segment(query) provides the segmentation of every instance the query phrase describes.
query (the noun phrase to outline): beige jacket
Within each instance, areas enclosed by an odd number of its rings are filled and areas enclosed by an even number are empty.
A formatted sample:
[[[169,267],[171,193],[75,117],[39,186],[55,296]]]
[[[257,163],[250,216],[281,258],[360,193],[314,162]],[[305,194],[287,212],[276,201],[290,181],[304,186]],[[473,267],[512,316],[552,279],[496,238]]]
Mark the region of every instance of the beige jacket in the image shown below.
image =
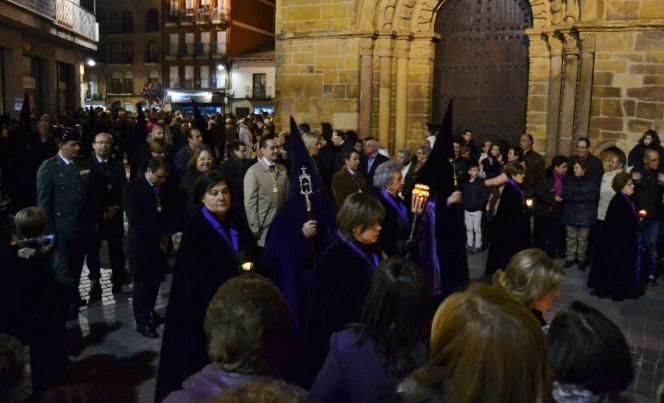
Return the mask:
[[[268,165],[264,159],[262,159],[249,168],[244,178],[244,206],[249,227],[256,238],[258,247],[263,247],[265,242],[265,238],[268,229],[277,211],[286,201],[288,189],[288,177],[286,169],[283,165],[276,164],[276,179],[271,172]],[[277,192],[274,191],[275,179]]]

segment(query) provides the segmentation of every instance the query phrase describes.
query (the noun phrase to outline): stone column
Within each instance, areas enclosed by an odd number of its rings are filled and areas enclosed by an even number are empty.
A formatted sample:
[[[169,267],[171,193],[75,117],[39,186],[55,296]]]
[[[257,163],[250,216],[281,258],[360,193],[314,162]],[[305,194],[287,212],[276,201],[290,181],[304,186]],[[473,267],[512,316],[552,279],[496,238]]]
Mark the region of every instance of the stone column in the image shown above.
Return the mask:
[[[376,49],[375,53],[379,58],[379,88],[378,101],[379,105],[378,112],[378,143],[384,146],[389,143],[390,119],[390,105],[392,77],[391,71],[392,57],[392,42],[391,38],[381,38],[376,41]],[[363,133],[362,135],[367,135]]]
[[[408,56],[410,45],[409,39],[402,39],[397,42],[395,54],[397,58],[396,87],[395,106],[395,127],[394,136],[391,140],[388,147],[392,152],[405,146],[405,140],[407,128],[408,81]]]
[[[574,121],[574,115],[576,104],[576,95],[578,68],[579,49],[576,36],[571,33],[564,33],[564,71],[562,103],[560,116],[558,153],[565,155],[569,155],[572,149],[572,145]]]
[[[576,116],[577,120],[575,125],[573,141],[581,137],[589,137],[589,124],[592,93],[594,62],[594,56],[596,41],[596,35],[591,33],[580,33],[581,45],[581,69],[579,81],[579,96]]]
[[[371,135],[372,102],[373,74],[373,39],[365,39],[360,42],[360,82],[359,117],[358,128],[360,136],[365,137]]]
[[[552,35],[547,37],[550,56],[550,66],[547,117],[546,146],[546,154],[549,159],[558,153],[559,139],[558,134],[559,126],[562,79],[562,69],[563,65],[562,58],[562,51],[563,45],[560,37]]]

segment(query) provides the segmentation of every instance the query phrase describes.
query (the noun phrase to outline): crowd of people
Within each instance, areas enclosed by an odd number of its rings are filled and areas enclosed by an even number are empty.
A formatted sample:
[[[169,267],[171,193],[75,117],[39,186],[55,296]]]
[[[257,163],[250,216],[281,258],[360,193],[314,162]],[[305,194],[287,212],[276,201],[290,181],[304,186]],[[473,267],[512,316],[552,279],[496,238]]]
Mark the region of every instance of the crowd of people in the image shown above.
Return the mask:
[[[551,315],[567,268],[589,269],[588,285],[597,296],[619,299],[637,297],[657,281],[663,221],[664,167],[660,169],[661,148],[656,132],[648,131],[629,156],[613,154],[606,173],[602,162],[591,154],[588,138],[578,138],[574,156],[553,156],[550,167],[533,148],[533,136],[522,134],[518,147],[487,140],[477,147],[471,129],[454,138],[450,127],[429,124],[417,152],[398,150],[393,159],[377,140],[322,123],[319,130],[291,121],[289,130],[278,133],[270,115],[255,115],[238,120],[232,115],[203,116],[194,104],[193,113],[144,111],[139,103],[135,115],[121,111],[81,110],[73,116],[2,119],[0,262],[3,272],[0,323],[0,401],[14,401],[25,368],[22,343],[29,346],[34,401],[48,401],[67,384],[66,321],[77,319],[79,307],[101,302],[100,245],[107,242],[113,294],[130,293],[137,333],[146,338],[163,338],[155,394],[156,402],[274,402],[297,401],[330,402],[585,402],[618,401],[635,376],[630,352],[621,330],[598,310],[577,301]],[[484,280],[470,284],[466,256],[488,249]],[[173,272],[166,316],[157,313],[154,306],[166,274]],[[78,287],[85,262],[91,286],[85,300]],[[423,203],[417,184],[428,184],[430,193]]]

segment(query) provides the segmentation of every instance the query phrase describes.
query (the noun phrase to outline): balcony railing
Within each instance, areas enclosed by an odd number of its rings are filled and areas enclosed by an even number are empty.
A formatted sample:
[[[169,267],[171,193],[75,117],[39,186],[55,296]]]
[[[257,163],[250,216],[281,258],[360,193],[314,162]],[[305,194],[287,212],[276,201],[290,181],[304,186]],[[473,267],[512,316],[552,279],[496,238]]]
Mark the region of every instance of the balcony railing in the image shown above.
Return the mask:
[[[167,17],[167,22],[185,24],[195,24],[199,25],[206,24],[218,24],[225,25],[228,21],[228,9],[207,8],[203,7],[195,9],[194,8],[184,9],[169,9]]]
[[[99,40],[99,28],[94,15],[71,0],[56,0],[56,24],[70,30],[83,37],[91,41],[98,42]]]

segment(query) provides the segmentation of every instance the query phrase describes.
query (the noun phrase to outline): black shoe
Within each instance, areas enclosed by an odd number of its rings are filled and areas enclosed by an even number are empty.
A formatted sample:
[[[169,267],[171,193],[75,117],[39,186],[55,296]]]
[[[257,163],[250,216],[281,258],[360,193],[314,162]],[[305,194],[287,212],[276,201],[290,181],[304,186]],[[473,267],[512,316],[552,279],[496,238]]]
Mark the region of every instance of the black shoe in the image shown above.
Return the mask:
[[[563,263],[563,268],[567,268],[565,269],[572,267],[574,265],[574,261],[569,260],[565,260],[564,265]]]
[[[164,317],[160,315],[155,311],[152,311],[150,317],[151,320],[155,326],[155,327],[161,324],[165,323],[165,317]]]
[[[142,325],[138,325],[136,330],[142,335],[147,338],[151,338],[155,339],[160,337],[158,332],[154,329],[152,325],[148,323]]]
[[[648,280],[648,284],[651,286],[657,286],[658,283],[657,282],[656,278],[653,276],[649,276]]]
[[[101,301],[102,293],[102,288],[100,283],[99,280],[94,280],[91,282],[91,286],[89,294],[88,304],[90,304]]]

